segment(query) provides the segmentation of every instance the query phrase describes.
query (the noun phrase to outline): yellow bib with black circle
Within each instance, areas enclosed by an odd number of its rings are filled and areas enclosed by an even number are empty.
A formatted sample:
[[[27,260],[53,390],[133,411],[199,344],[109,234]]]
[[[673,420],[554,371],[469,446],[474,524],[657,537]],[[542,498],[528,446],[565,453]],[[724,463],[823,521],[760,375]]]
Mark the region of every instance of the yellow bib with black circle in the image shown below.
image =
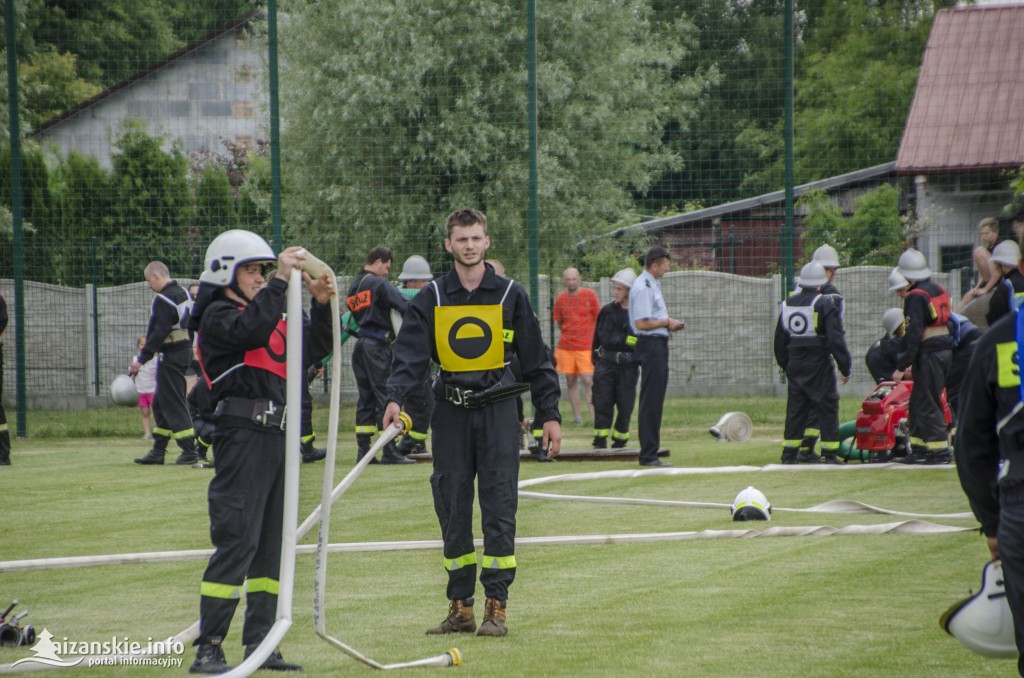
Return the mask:
[[[487,371],[504,367],[504,331],[501,305],[473,305],[435,306],[434,321],[435,341],[441,368],[449,372]]]

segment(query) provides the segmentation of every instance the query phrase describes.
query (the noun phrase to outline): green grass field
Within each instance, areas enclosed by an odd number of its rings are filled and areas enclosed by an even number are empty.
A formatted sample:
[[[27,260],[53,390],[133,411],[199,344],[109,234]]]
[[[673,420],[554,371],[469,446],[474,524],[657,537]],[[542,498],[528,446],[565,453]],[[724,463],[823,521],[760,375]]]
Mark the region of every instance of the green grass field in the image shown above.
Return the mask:
[[[948,534],[705,539],[627,544],[522,546],[517,550],[518,578],[510,591],[507,639],[424,636],[446,613],[445,578],[438,549],[331,554],[328,566],[327,625],[328,632],[382,663],[409,661],[459,647],[466,663],[454,669],[420,669],[464,676],[1004,676],[1015,674],[1014,662],[977,657],[938,627],[939,614],[971,588],[977,589],[987,550],[976,530]],[[211,470],[135,466],[130,459],[146,451],[124,411],[49,417],[44,433],[14,443],[13,466],[1,469],[0,560],[209,548],[205,491]],[[0,608],[16,596],[37,631],[47,628],[57,641],[165,640],[198,618],[198,587],[206,560],[200,560],[0,572]],[[778,507],[806,507],[839,497],[906,512],[947,513],[970,511],[953,469],[872,469],[638,477],[549,484],[531,490],[556,493],[730,503],[742,488],[754,484]],[[732,523],[727,509],[602,504],[522,498],[518,517],[519,537],[625,534],[812,525],[833,526],[898,522],[902,518],[870,514],[775,513],[771,523]],[[784,400],[752,399],[669,399],[662,438],[676,468],[769,464],[779,460]],[[369,467],[332,510],[332,543],[439,539],[429,488],[429,465]],[[366,675],[372,671],[322,642],[312,630],[313,555],[298,556],[293,625],[281,647],[286,658],[304,664],[308,676]],[[706,432],[723,412],[743,410],[754,420],[754,439],[746,443],[716,443]],[[551,464],[523,463],[521,477],[639,468],[634,462],[561,462]],[[128,667],[63,670],[62,676],[151,676],[185,672],[195,653],[186,647],[182,668]],[[319,503],[323,464],[302,466],[300,521]],[[345,409],[336,483],[355,462],[350,410]],[[592,434],[586,426],[566,427],[567,448],[587,448]],[[241,606],[225,648],[230,662],[240,661]],[[0,648],[0,664],[34,655],[26,648]],[[121,437],[79,437],[83,428],[106,431],[116,421]],[[852,419],[860,400],[843,399],[843,420]],[[976,527],[974,519],[933,519],[945,525]],[[317,429],[324,444],[326,414],[319,411]],[[315,530],[303,542],[315,543]]]

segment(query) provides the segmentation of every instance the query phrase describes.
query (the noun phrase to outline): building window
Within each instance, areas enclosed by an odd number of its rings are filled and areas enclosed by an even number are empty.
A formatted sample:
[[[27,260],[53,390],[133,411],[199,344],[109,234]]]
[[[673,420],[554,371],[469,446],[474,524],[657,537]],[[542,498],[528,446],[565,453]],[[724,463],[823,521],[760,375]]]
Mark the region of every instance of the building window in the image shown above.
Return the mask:
[[[253,102],[250,100],[237,100],[232,103],[232,114],[234,118],[249,119],[253,118]]]

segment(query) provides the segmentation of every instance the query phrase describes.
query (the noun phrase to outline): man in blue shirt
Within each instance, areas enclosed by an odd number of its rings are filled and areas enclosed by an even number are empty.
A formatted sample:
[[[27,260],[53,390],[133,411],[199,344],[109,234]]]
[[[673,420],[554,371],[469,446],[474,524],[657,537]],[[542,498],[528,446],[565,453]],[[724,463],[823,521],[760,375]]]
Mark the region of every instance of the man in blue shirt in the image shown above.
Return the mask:
[[[659,281],[671,268],[671,258],[668,250],[655,244],[645,255],[645,269],[632,285],[629,300],[629,318],[630,326],[637,336],[635,355],[641,367],[641,383],[639,404],[638,427],[640,445],[639,462],[641,466],[664,467],[672,465],[658,458],[663,407],[668,383],[668,333],[683,330],[684,322],[669,317]]]

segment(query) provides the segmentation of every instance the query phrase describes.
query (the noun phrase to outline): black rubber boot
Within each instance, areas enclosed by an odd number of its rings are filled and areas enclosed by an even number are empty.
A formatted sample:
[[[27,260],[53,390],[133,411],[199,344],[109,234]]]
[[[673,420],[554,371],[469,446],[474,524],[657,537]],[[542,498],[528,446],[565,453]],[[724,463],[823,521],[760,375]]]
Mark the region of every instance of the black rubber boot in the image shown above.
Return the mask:
[[[396,444],[392,441],[385,445],[382,452],[381,464],[391,465],[408,464],[415,464],[416,462],[410,459],[406,459],[398,450]]]
[[[164,465],[165,452],[161,450],[151,449],[145,456],[135,459],[134,462],[141,465]]]
[[[400,454],[404,456],[407,456],[411,454],[427,454],[428,452],[423,441],[414,439],[407,435],[397,444],[397,449]]]
[[[208,674],[208,675],[225,673],[233,668],[227,664],[222,648],[220,639],[217,639],[208,644],[202,644],[198,646],[195,659],[189,669],[189,673],[194,674]]]
[[[357,462],[363,459],[363,458],[368,452],[371,446],[371,438],[370,434],[357,434]],[[377,459],[375,458],[370,461],[371,464],[379,463]]]
[[[4,431],[0,432],[0,466],[7,466],[11,465],[10,456],[11,452],[10,437],[9,429]]]
[[[275,649],[259,669],[265,670],[294,672],[303,671],[302,666],[285,661],[279,649]],[[246,646],[245,655],[246,659],[257,649],[256,645]]]
[[[594,436],[592,444],[593,449],[607,449],[607,437],[603,436]]]
[[[628,443],[628,437],[622,438],[618,437],[613,434],[611,448],[614,449],[622,449],[626,447]]]
[[[301,448],[300,450],[303,463],[311,463],[322,460],[326,457],[326,449],[322,448],[315,448],[312,441],[301,442]]]

